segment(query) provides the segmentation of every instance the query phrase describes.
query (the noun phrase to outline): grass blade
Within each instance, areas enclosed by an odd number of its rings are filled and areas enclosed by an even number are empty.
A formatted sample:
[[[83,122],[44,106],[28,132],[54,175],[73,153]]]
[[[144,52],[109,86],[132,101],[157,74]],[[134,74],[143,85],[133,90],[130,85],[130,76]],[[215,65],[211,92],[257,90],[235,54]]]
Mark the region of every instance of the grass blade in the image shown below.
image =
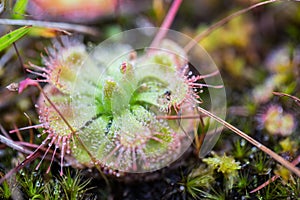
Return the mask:
[[[15,4],[13,9],[13,13],[12,18],[15,19],[23,19],[24,17],[25,12],[27,7],[28,1],[29,0],[18,0]]]
[[[9,33],[5,35],[0,38],[0,52],[4,49],[6,48],[19,39],[29,32],[30,28],[30,26],[24,26]]]

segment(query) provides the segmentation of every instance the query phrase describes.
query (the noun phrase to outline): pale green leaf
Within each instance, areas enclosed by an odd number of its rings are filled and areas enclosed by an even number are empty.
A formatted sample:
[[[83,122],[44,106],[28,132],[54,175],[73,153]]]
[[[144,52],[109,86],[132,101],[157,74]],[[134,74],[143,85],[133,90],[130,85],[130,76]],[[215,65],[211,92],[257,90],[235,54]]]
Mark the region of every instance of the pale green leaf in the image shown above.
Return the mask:
[[[0,51],[1,51],[9,46],[13,43],[15,42],[29,32],[30,28],[30,26],[24,26],[9,33],[5,35],[0,38]]]

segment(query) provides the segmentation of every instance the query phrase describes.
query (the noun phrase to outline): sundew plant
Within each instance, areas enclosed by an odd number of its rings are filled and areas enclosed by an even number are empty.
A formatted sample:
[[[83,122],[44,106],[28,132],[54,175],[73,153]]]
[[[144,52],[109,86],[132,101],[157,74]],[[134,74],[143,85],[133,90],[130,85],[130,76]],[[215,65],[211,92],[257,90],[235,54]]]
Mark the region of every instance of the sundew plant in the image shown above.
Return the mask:
[[[248,11],[277,1],[273,0],[259,2],[223,18],[193,38],[170,28],[181,5],[182,0],[174,0],[164,18],[160,27],[142,27],[129,30],[118,31],[103,38],[99,43],[86,41],[83,35],[89,35],[96,39],[100,31],[93,27],[67,23],[76,21],[92,23],[99,18],[112,13],[114,7],[121,15],[123,2],[113,1],[108,6],[94,0],[85,8],[92,13],[80,12],[74,3],[73,11],[62,9],[65,3],[57,3],[57,12],[50,11],[42,15],[37,15],[44,6],[51,6],[39,1],[17,1],[12,9],[6,4],[6,8],[13,19],[0,19],[0,23],[24,26],[1,37],[0,51],[12,46],[26,75],[15,81],[10,81],[7,87],[11,94],[21,97],[29,91],[38,90],[37,94],[32,96],[35,111],[25,115],[28,120],[27,125],[14,124],[8,132],[1,126],[0,140],[4,147],[11,147],[25,155],[13,169],[1,176],[0,182],[6,185],[0,189],[9,197],[8,180],[12,180],[13,175],[22,169],[26,172],[31,165],[38,172],[55,178],[48,182],[38,178],[21,176],[24,185],[18,186],[26,194],[25,188],[32,185],[30,197],[41,196],[44,187],[51,191],[64,192],[68,197],[69,191],[65,189],[68,181],[72,182],[71,173],[64,173],[66,167],[97,169],[102,178],[106,181],[107,193],[111,192],[111,185],[115,180],[128,182],[126,177],[133,177],[132,181],[158,173],[165,175],[166,171],[181,170],[179,178],[159,177],[169,184],[164,194],[164,199],[170,199],[177,194],[183,198],[205,198],[212,199],[235,196],[236,191],[246,191],[244,198],[249,197],[248,187],[252,188],[252,193],[257,192],[281,176],[287,185],[293,183],[285,192],[296,191],[298,178],[289,178],[295,175],[300,176],[297,161],[285,156],[286,151],[296,157],[298,152],[297,148],[286,148],[288,140],[284,140],[273,151],[252,137],[225,121],[227,101],[224,84],[219,70],[212,59],[199,42],[219,28]],[[214,158],[206,158],[201,161],[215,146],[224,127],[234,132],[283,166],[274,171],[275,175],[270,181],[259,187],[260,181],[247,182],[246,175],[237,173],[250,166],[250,161],[254,162],[260,176],[264,171],[270,176],[265,159],[252,155],[257,152],[237,143],[232,147],[224,146],[223,157],[213,153]],[[259,115],[257,130],[278,133],[274,140],[289,136],[297,130],[296,114],[288,113],[278,110],[278,116],[263,113]],[[248,105],[249,112],[254,110],[262,104],[266,108],[274,108],[263,99],[271,97],[273,91],[289,81],[293,74],[288,72],[281,73],[281,67],[268,67],[275,85],[262,89],[266,93],[270,89],[268,97],[261,95],[260,87],[252,93],[256,102]],[[19,39],[26,40],[35,35],[53,37],[49,43],[41,48],[41,43],[35,47],[41,51],[39,57],[26,62],[18,50]],[[80,188],[80,198],[85,198],[84,193],[85,189],[93,180],[85,182],[78,178],[77,171],[73,182]],[[298,98],[288,94],[295,86],[291,85],[275,95],[288,97],[298,103]],[[157,15],[165,12],[162,8],[164,2],[154,0],[153,4]],[[224,194],[214,189],[213,185],[224,185]],[[227,70],[237,77],[239,72],[231,68]],[[229,148],[234,148],[232,156],[226,156]],[[233,59],[233,63],[239,66],[241,62]],[[108,9],[96,9],[100,4]],[[65,22],[53,22],[49,19],[61,20]],[[72,32],[78,32],[83,36],[73,35]],[[228,59],[221,64],[229,65]],[[34,20],[25,18],[29,14]],[[229,36],[224,33],[216,37]],[[23,136],[29,132],[28,140]],[[38,179],[38,190],[34,187]],[[239,155],[235,162],[234,154]],[[49,194],[43,194],[49,199]],[[282,116],[286,116],[283,122]]]
[[[63,37],[61,42],[56,41],[47,51],[49,55],[43,57],[44,68],[31,63],[27,71],[42,78],[34,80],[29,78],[20,83],[19,93],[29,85],[37,85],[44,82],[48,83],[44,88],[36,105],[39,115],[40,124],[25,128],[43,128],[42,135],[47,135],[42,143],[28,159],[44,146],[48,146],[43,157],[44,158],[52,147],[54,147],[52,159],[59,148],[62,168],[65,154],[71,154],[82,164],[89,166],[97,165],[124,172],[143,172],[157,170],[169,164],[179,158],[184,151],[189,147],[193,140],[195,130],[198,126],[199,120],[197,107],[203,103],[200,96],[204,86],[220,90],[212,94],[219,97],[224,102],[209,100],[215,111],[224,116],[225,98],[223,86],[215,66],[206,53],[200,48],[195,51],[200,61],[192,65],[205,65],[205,72],[200,74],[201,68],[190,69],[188,57],[182,48],[168,37],[175,37],[182,42],[188,39],[174,31],[169,31],[170,36],[166,36],[157,46],[150,46],[153,39],[149,36],[144,36],[144,31],[155,34],[160,30],[155,28],[144,28],[131,30],[117,35],[105,41],[95,48],[92,52],[88,53],[84,45],[78,41]],[[211,130],[212,133],[208,133],[209,145],[205,145],[207,152],[212,146],[218,132]],[[205,78],[210,79],[209,83],[215,84],[199,83]],[[220,105],[223,105],[223,109],[219,109]],[[218,125],[214,125],[215,130]]]

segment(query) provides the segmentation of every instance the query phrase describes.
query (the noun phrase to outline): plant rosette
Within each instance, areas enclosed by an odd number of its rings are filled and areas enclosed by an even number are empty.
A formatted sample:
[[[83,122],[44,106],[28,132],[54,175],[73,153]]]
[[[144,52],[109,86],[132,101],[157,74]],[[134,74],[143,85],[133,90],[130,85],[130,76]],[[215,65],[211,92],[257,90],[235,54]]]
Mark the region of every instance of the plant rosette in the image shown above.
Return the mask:
[[[60,152],[62,166],[65,154],[71,154],[78,162],[88,166],[101,165],[113,170],[138,173],[154,171],[169,165],[180,157],[191,144],[199,123],[198,105],[204,107],[220,117],[225,118],[226,98],[222,80],[215,65],[208,55],[198,44],[190,52],[185,52],[182,47],[192,40],[177,31],[166,30],[166,37],[156,46],[150,43],[160,29],[154,28],[145,28],[126,31],[109,38],[94,48],[91,52],[87,52],[84,45],[79,42],[62,38],[62,43],[54,42],[54,48],[48,49],[48,58],[44,57],[45,68],[32,65],[34,73],[42,76],[46,79],[40,81],[49,83],[44,88],[37,105],[40,121],[44,128],[43,133],[48,135],[42,145],[48,144],[46,155],[52,145],[56,146],[54,152]],[[204,156],[215,144],[221,131],[222,126],[211,121],[199,155]]]

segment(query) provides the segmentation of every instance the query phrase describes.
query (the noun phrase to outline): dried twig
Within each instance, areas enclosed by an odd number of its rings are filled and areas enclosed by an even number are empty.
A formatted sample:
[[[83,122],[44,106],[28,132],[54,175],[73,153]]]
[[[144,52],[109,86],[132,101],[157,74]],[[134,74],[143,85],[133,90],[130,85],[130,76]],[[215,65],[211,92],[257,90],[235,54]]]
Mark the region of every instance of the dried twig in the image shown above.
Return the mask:
[[[77,24],[66,23],[58,22],[41,21],[35,20],[23,20],[5,19],[0,19],[0,24],[9,25],[28,26],[33,26],[40,27],[51,28],[61,30],[59,29],[65,30],[78,32],[88,34],[95,36],[99,35],[99,31],[95,28]]]
[[[274,95],[281,96],[286,96],[294,100],[296,102],[294,103],[298,103],[296,104],[300,106],[300,99],[296,97],[285,93],[277,92],[273,92]]]
[[[7,138],[4,136],[0,134],[0,142],[20,152],[27,154],[31,154],[33,152],[29,150],[24,148],[21,146],[17,144],[12,140]]]
[[[294,173],[299,177],[300,177],[300,170],[291,163],[287,161],[283,158],[277,154],[273,151],[262,144],[255,140],[251,137],[245,133],[235,127],[212,113],[200,107],[198,107],[199,112],[203,113],[215,120],[240,136],[267,154],[275,160]]]
[[[251,191],[250,192],[250,193],[254,193],[258,191],[266,186],[272,182],[273,182],[279,178],[281,176],[277,175],[274,175],[273,177],[261,185],[259,186],[255,189]],[[296,166],[300,161],[300,156],[299,156],[294,160],[292,161],[292,165]]]

